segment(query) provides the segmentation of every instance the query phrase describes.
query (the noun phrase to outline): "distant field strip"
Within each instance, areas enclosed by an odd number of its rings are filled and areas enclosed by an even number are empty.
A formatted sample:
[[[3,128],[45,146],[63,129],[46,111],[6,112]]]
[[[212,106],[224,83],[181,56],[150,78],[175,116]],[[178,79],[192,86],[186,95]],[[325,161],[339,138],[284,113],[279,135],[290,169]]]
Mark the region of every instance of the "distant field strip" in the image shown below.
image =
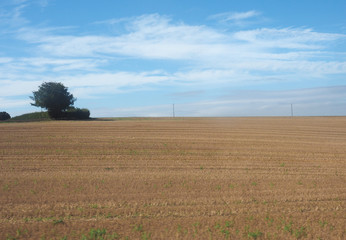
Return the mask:
[[[0,123],[0,239],[346,239],[346,117],[304,117],[284,118],[276,117],[258,118],[158,118],[146,119],[138,118],[109,121],[57,121],[22,123]]]

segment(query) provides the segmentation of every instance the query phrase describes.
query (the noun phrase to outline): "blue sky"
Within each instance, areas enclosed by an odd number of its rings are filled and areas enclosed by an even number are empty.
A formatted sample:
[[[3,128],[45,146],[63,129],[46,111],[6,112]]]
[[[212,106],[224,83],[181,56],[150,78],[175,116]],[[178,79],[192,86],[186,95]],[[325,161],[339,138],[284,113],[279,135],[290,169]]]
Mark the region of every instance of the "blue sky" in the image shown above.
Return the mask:
[[[177,116],[286,116],[291,114],[292,103],[295,115],[346,115],[346,1],[337,0],[331,1],[318,0],[312,1],[270,1],[192,0],[186,1],[174,0],[119,0],[115,1],[103,0],[94,1],[78,0],[2,0],[0,4],[0,111],[6,111],[13,116],[41,110],[30,105],[29,96],[44,82],[53,81],[62,82],[77,99],[75,106],[89,108],[93,117],[159,116],[171,116],[174,102]]]

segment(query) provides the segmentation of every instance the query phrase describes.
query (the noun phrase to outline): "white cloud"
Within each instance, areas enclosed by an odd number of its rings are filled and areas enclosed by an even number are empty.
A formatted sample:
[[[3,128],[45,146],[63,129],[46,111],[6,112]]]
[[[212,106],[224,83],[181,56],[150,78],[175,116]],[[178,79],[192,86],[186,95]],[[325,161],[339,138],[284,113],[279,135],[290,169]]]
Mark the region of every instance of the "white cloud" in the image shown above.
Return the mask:
[[[52,34],[48,31],[36,31],[30,28],[25,28],[21,29],[19,36],[22,39],[38,45],[39,50],[54,56],[66,56],[70,57],[93,56],[116,54],[139,58],[160,59],[189,59],[194,58],[214,44],[225,40],[225,36],[221,33],[209,28],[202,26],[190,26],[182,24],[171,24],[171,19],[155,14],[151,15],[147,15],[136,18],[127,24],[129,32],[123,34],[119,36],[99,35],[78,36],[66,35],[56,35]]]
[[[37,74],[45,72],[50,74],[55,73],[62,73],[73,70],[86,72],[97,71],[99,66],[103,64],[107,63],[107,61],[102,59],[78,58],[80,59],[72,58],[57,58],[35,57],[22,57],[20,58],[0,58],[0,70],[4,71],[0,78],[1,79],[5,78],[6,72],[10,72],[15,73],[16,71],[19,75],[23,75],[20,73],[26,70],[27,74],[31,73],[35,73]],[[20,78],[24,78],[26,76],[20,76]]]
[[[238,12],[230,13],[228,17],[227,16],[227,20],[242,20],[254,17],[259,15],[261,14],[257,11],[251,10],[253,11],[243,12]]]
[[[329,47],[323,42],[329,42],[334,41],[340,39],[345,39],[346,35],[340,34],[323,33],[315,32],[310,29],[294,29],[292,28],[274,29],[263,28],[261,29],[250,30],[237,32],[233,35],[234,39],[243,41],[248,43],[253,44],[260,48],[277,49],[283,48],[292,49],[301,49],[306,50],[324,48]]]
[[[209,20],[215,20],[220,24],[230,27],[235,28],[247,27],[255,25],[257,25],[260,23],[266,22],[269,20],[263,17],[261,12],[254,10],[250,10],[252,11],[240,12],[226,12],[213,15],[208,17]]]
[[[261,13],[257,11],[253,10],[245,12],[227,12],[213,15],[208,18],[212,19],[216,19],[221,21],[222,22],[235,21],[237,22],[251,18],[257,17],[257,16],[261,15]]]
[[[40,68],[51,71],[57,72],[61,72],[71,70],[82,70],[85,72],[91,71],[93,70],[97,70],[97,67],[101,65],[106,63],[107,61],[102,59],[84,58],[78,58],[80,59],[72,58],[74,59],[68,58],[48,58],[40,57],[38,58],[35,57],[31,58],[23,58],[19,59],[23,65],[29,66],[31,67]]]
[[[127,28],[127,32],[114,36],[110,35],[89,35],[81,36],[54,34],[53,30],[42,30],[36,31],[30,28],[22,28],[19,34],[20,38],[33,44],[42,52],[47,55],[52,57],[64,58],[64,62],[69,58],[79,58],[81,68],[86,64],[91,64],[95,67],[104,65],[104,61],[110,57],[123,57],[146,60],[157,59],[165,60],[186,61],[187,67],[194,68],[198,71],[207,68],[216,68],[216,71],[225,71],[224,67],[234,72],[246,70],[251,71],[260,71],[260,67],[265,67],[264,71],[271,71],[280,73],[284,70],[295,68],[299,71],[315,73],[314,65],[318,65],[321,69],[330,69],[327,73],[331,73],[333,68],[337,74],[344,71],[344,61],[335,64],[342,67],[331,67],[335,62],[321,60],[332,41],[345,40],[346,36],[342,34],[324,33],[317,32],[310,29],[292,28],[264,28],[244,31],[226,32],[204,26],[193,26],[180,23],[174,23],[170,18],[156,14],[127,19],[123,21]],[[74,60],[74,64],[60,67],[62,69],[76,69],[80,65]],[[104,60],[99,62],[89,60],[87,62],[81,58]],[[254,15],[254,12],[248,12],[248,16]]]

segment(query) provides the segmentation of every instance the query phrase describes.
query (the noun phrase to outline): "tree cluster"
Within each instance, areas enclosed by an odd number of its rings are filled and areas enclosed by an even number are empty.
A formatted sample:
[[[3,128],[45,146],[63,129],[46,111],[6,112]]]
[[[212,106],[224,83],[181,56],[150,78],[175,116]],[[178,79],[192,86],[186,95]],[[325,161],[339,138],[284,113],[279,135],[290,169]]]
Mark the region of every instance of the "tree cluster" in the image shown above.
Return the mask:
[[[11,119],[10,113],[9,115],[7,112],[0,112],[0,121],[4,121],[10,119]]]
[[[67,119],[76,119],[74,120],[83,119],[89,119],[90,115],[90,111],[87,109],[83,108],[83,109],[71,107],[67,110],[63,112],[63,117]]]

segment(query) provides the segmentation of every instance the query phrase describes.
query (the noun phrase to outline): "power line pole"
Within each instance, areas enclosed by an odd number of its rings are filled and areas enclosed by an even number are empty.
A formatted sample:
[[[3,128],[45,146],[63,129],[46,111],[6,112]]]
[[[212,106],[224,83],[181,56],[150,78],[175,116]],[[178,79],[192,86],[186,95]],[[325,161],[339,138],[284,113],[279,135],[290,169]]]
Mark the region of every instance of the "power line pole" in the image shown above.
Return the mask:
[[[291,117],[293,117],[293,104],[291,104]]]
[[[175,116],[175,105],[173,103],[173,119]]]

